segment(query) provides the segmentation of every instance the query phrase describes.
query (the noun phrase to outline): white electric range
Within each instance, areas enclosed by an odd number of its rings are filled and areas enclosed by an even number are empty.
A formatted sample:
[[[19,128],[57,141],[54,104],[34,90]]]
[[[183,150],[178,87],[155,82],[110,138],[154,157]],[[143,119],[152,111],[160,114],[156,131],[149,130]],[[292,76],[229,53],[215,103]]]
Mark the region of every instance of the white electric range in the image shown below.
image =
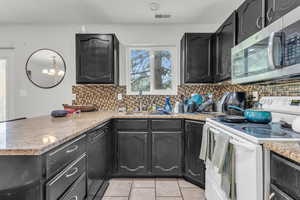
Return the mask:
[[[295,118],[300,115],[300,97],[264,97],[259,101],[262,105],[262,109],[272,112],[272,122],[268,124],[240,123],[230,123],[224,122],[217,118],[213,119],[208,119],[206,124],[207,130],[215,134],[226,134],[230,136],[230,143],[234,145],[236,152],[236,191],[237,200],[265,200],[269,199],[269,189],[270,179],[269,175],[270,169],[270,152],[263,147],[263,143],[274,141],[291,141],[300,142],[300,133],[298,133],[289,128],[283,128],[279,122],[280,121],[284,121],[291,124]],[[228,200],[228,198],[221,187],[222,176],[217,171],[210,161],[206,161],[206,196],[207,200]]]

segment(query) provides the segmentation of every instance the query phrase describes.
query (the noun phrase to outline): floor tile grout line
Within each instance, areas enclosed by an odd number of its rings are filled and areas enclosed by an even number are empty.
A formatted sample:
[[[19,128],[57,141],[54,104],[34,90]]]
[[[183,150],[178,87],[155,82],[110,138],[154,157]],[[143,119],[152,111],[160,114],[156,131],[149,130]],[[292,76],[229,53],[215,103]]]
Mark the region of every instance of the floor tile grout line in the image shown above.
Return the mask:
[[[182,200],[184,200],[183,194],[181,188],[179,184],[179,179],[177,179],[177,182],[181,196]]]
[[[154,182],[155,190],[155,200],[157,199],[157,197],[156,194],[157,196],[156,189],[156,178],[154,178]]]
[[[132,179],[130,187],[130,192],[129,190],[128,198],[126,199],[130,200],[131,195],[132,191],[133,183],[134,179]]]

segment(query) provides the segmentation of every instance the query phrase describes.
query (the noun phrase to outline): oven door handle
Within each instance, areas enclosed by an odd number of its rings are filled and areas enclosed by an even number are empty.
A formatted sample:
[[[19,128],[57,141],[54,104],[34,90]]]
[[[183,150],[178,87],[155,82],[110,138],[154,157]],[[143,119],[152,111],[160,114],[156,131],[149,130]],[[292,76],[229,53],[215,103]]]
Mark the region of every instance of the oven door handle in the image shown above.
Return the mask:
[[[268,45],[268,59],[269,63],[272,68],[272,69],[281,68],[283,67],[283,56],[284,48],[283,50],[284,36],[285,34],[282,32],[272,32],[270,36],[269,42]],[[275,43],[277,38],[280,38],[280,47],[279,47],[281,50],[282,51],[280,57],[281,55],[281,59],[280,63],[276,63],[275,59],[274,49],[277,45]]]
[[[215,134],[220,134],[222,133],[218,130],[209,126],[207,130],[208,131],[210,131],[214,133]]]
[[[239,146],[244,148],[250,151],[254,151],[256,150],[256,146],[254,144],[250,144],[240,140],[233,138],[231,140],[230,138],[230,143],[236,146]]]

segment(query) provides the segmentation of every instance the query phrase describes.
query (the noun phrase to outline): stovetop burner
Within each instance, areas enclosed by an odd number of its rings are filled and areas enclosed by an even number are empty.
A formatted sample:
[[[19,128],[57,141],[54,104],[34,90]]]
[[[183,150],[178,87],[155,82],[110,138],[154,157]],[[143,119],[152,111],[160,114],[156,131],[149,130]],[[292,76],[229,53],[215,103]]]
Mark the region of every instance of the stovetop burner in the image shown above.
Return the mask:
[[[227,126],[257,138],[262,138],[266,139],[269,138],[299,138],[300,140],[300,134],[296,132],[289,128],[282,127],[280,123],[259,124],[246,122],[242,123],[231,123],[225,122],[217,118],[214,119],[214,120]]]
[[[256,127],[242,127],[242,131],[243,130],[247,133],[254,136],[259,136],[276,137],[286,137],[287,135],[287,133],[283,130],[273,131],[272,129]]]

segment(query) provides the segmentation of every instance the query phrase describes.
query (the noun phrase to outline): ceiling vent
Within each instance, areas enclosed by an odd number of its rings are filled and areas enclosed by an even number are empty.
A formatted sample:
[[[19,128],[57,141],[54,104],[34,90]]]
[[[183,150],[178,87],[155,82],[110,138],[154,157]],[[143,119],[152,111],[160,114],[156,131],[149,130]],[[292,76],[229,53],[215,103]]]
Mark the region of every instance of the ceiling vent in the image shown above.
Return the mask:
[[[171,18],[171,15],[169,14],[155,14],[155,18],[158,19],[166,19]]]

